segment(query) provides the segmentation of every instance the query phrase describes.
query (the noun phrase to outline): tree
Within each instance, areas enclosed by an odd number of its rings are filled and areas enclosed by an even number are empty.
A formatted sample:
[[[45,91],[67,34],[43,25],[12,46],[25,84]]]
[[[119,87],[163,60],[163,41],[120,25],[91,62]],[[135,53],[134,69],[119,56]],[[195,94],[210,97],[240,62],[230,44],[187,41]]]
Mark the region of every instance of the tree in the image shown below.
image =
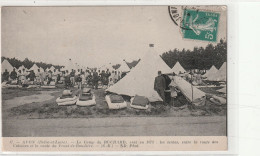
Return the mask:
[[[215,46],[211,45],[213,44],[208,44],[205,48],[203,47],[194,47],[192,51],[183,49],[181,51],[177,49],[171,50],[162,54],[161,56],[162,58],[168,66],[172,68],[178,60],[181,63],[184,68],[188,70],[193,69],[199,69],[203,70],[208,69],[213,65],[215,65],[218,69],[225,62],[227,61],[227,43],[225,40],[221,39],[219,43]]]

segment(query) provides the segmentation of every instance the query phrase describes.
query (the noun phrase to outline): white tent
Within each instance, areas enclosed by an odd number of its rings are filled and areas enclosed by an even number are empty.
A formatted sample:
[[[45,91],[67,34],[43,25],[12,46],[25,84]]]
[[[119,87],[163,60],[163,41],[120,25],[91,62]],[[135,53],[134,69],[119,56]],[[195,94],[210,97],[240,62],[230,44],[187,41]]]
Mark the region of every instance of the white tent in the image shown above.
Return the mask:
[[[54,65],[53,67],[52,65],[51,67],[46,69],[47,72],[51,71],[53,73],[55,69]]]
[[[186,71],[181,65],[178,61],[177,61],[173,68],[172,67],[172,72],[173,72],[178,75],[180,72],[183,73],[187,72]]]
[[[18,70],[19,71],[20,69],[22,73],[23,70],[27,71],[29,69],[25,68],[23,65],[19,67]]]
[[[14,66],[15,72],[18,72],[18,69],[15,67]]]
[[[102,71],[104,70],[105,71],[108,69],[104,66],[106,65],[103,65],[97,69]]]
[[[8,72],[12,72],[14,68],[9,62],[9,61],[5,59],[2,63],[1,66],[1,73],[5,72],[6,69]]]
[[[41,66],[40,68],[40,71],[41,73],[45,71],[44,70]]]
[[[178,86],[178,89],[181,91],[188,101],[192,103],[197,106],[200,106],[205,104],[206,96],[206,94],[199,89],[195,87],[188,82],[182,78],[177,76],[174,76],[174,81],[171,82],[170,86]]]
[[[169,67],[155,51],[154,48],[150,48],[149,50],[143,58],[137,65],[134,69],[133,68],[129,74],[128,74],[114,85],[110,87],[105,91],[107,91],[123,95],[133,96],[137,95],[142,96],[144,96],[148,98],[150,102],[158,101],[162,101],[161,97],[158,94],[154,89],[154,82],[155,78],[158,74],[158,71],[162,71],[162,73],[169,73],[171,69]]]
[[[71,59],[70,59],[67,61],[66,62],[65,66],[64,71],[67,70],[69,71],[67,72],[71,72],[72,68],[73,69],[75,70],[75,68],[76,70],[75,65]]]
[[[55,68],[56,67],[52,66],[47,70],[49,71],[50,69],[53,73],[55,69]]]
[[[211,75],[215,75],[215,73],[219,71],[218,70],[213,64],[212,67],[202,76],[205,77],[209,77]]]
[[[81,66],[82,71],[85,72],[86,72],[87,68],[85,66]]]
[[[67,68],[63,67],[59,70],[62,71],[66,71],[66,69]]]
[[[106,65],[106,68],[111,72],[115,70],[112,65],[111,63],[110,63]]]
[[[106,71],[109,70],[110,72],[115,71],[115,70],[112,65],[113,64],[109,63],[105,65],[102,65],[100,68],[96,69],[102,71],[102,70]]]
[[[79,69],[79,65],[76,63],[75,62],[74,69],[75,70],[77,71]]]
[[[35,72],[33,73],[38,73],[38,71],[39,67],[35,64],[29,69],[29,71],[33,70]]]
[[[207,79],[211,81],[226,81],[226,73],[227,75],[226,71],[227,65],[226,67],[226,62],[224,62],[220,69],[214,74],[209,76],[208,77]]]
[[[121,63],[119,68],[117,70],[121,72],[129,72],[130,70],[130,68],[129,67],[125,61],[121,61],[123,62]]]

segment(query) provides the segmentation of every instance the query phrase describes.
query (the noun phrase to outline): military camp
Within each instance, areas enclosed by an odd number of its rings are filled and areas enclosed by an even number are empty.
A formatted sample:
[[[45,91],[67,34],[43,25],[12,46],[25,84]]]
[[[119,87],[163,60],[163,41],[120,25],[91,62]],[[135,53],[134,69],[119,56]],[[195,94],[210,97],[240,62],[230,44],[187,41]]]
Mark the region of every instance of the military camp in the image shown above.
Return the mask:
[[[158,13],[148,7],[126,7],[124,13],[113,7],[96,8],[96,7],[74,9],[60,7],[55,10],[48,7],[43,7],[38,10],[31,8],[13,8],[15,13],[5,12],[3,27],[4,34],[1,62],[1,79],[3,126],[3,136],[9,137],[50,136],[191,136],[226,136],[227,98],[227,72],[228,68],[226,32],[220,32],[217,42],[200,42],[183,39],[179,32],[169,17],[167,7],[155,7]],[[19,27],[21,20],[26,21],[24,26]],[[20,33],[13,33],[17,29]],[[40,19],[39,15],[46,17]]]

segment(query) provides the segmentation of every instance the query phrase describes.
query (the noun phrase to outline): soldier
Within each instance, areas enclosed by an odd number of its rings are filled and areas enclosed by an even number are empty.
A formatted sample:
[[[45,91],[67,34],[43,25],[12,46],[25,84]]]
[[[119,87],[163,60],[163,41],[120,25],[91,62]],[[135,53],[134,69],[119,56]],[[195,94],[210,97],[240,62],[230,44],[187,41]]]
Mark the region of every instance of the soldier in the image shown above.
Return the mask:
[[[17,78],[17,74],[14,68],[10,75],[10,77],[12,80],[16,80]]]
[[[10,80],[9,79],[9,73],[6,68],[5,71],[2,75],[2,82]]]
[[[162,75],[161,71],[158,71],[158,75],[155,79],[154,84],[154,88],[160,96],[161,97],[164,102],[165,100],[165,94],[164,92],[166,87],[166,83],[165,79]]]

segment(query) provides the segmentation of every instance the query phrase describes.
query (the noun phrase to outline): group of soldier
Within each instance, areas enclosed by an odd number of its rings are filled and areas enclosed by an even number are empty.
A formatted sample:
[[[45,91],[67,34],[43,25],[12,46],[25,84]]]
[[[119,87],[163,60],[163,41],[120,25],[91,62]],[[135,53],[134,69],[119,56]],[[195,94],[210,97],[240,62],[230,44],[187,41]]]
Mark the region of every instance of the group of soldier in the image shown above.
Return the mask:
[[[114,70],[110,72],[107,68],[106,72],[105,70],[99,70],[95,69],[83,71],[82,69],[74,70],[72,69],[70,73],[67,69],[63,74],[62,72],[62,78],[64,78],[65,86],[68,88],[72,86],[78,85],[79,88],[81,88],[81,85],[84,84],[91,86],[95,89],[99,88],[97,87],[100,86],[110,86],[117,82],[117,81],[121,79],[122,75],[121,72],[114,71]]]
[[[25,69],[17,71],[14,68],[13,71],[9,73],[6,69],[2,75],[2,82],[15,83],[18,85],[32,84],[43,85],[48,85],[65,84],[66,88],[73,86],[78,85],[80,88],[82,84],[85,84],[93,86],[93,88],[98,88],[99,85],[106,86],[110,86],[117,82],[123,76],[122,72],[114,70],[111,71],[107,69],[106,71],[104,70],[99,70],[95,69],[87,70],[79,69],[75,70],[75,69],[60,71],[60,69],[48,70],[41,72],[39,68],[38,71],[31,70],[29,71]]]

